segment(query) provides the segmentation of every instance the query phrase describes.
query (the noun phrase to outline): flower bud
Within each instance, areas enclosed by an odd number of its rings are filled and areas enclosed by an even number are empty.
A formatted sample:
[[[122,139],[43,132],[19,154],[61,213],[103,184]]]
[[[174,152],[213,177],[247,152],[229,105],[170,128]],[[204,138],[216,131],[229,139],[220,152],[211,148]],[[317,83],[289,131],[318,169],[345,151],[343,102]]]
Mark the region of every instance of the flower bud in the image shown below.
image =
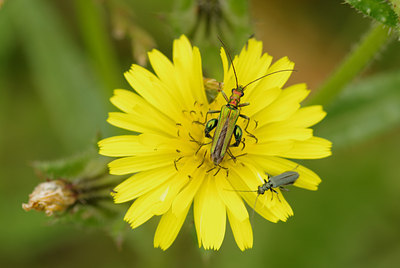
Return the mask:
[[[77,193],[73,189],[72,184],[63,180],[53,180],[46,182],[40,183],[29,196],[29,200],[28,204],[22,204],[22,208],[26,211],[32,210],[33,209],[39,211],[45,211],[46,215],[49,216],[53,215],[54,212],[60,212],[64,211],[69,207],[74,204],[77,200]]]

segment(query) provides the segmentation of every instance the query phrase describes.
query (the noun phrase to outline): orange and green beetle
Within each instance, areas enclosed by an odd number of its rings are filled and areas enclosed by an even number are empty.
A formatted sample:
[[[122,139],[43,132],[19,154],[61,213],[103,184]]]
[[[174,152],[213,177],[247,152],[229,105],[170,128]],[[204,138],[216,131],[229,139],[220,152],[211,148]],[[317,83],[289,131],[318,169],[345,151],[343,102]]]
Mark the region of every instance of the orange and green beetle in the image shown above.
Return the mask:
[[[270,73],[260,77],[250,82],[244,86],[239,85],[235,68],[231,57],[228,51],[227,52],[231,62],[236,81],[236,88],[232,88],[232,95],[228,98],[224,91],[221,89],[219,90],[227,102],[227,104],[221,107],[221,110],[210,110],[207,114],[221,113],[217,119],[212,119],[206,122],[205,129],[205,137],[212,138],[211,153],[211,159],[216,166],[219,166],[227,152],[234,159],[236,158],[228,151],[229,147],[238,147],[242,139],[243,131],[236,123],[239,117],[241,117],[247,120],[245,131],[248,135],[258,141],[256,137],[247,130],[250,120],[248,116],[241,114],[239,109],[250,104],[248,103],[240,103],[241,96],[243,97],[245,88],[251,84],[267,76],[277,73],[287,71],[295,71],[293,70],[281,70]],[[216,127],[215,134],[211,137],[210,133]],[[232,134],[236,141],[231,145]],[[224,47],[225,46],[221,40],[220,40]]]

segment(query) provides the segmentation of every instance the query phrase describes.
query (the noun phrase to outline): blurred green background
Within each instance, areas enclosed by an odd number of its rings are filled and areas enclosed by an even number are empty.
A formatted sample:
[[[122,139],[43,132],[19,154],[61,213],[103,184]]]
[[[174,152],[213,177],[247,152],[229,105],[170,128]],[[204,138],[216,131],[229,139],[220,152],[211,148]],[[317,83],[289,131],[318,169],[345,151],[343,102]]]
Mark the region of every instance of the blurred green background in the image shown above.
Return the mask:
[[[42,213],[22,211],[21,205],[39,181],[30,165],[33,160],[57,159],[83,151],[94,144],[97,133],[107,136],[121,131],[106,125],[107,112],[114,110],[108,100],[114,88],[129,88],[122,75],[134,61],[145,65],[144,52],[156,47],[170,57],[172,42],[180,33],[193,31],[194,44],[201,47],[205,74],[221,79],[221,66],[218,55],[217,30],[194,30],[187,27],[194,18],[192,1],[152,0],[147,1],[87,0],[6,0],[0,9],[0,209],[0,267],[142,267],[245,267],[397,267],[400,262],[400,114],[400,52],[398,39],[389,43],[364,73],[348,88],[359,94],[345,94],[325,109],[331,112],[325,121],[316,127],[316,134],[334,140],[333,155],[327,159],[302,162],[320,175],[323,181],[317,193],[295,188],[285,195],[296,214],[285,223],[272,224],[258,216],[253,219],[254,248],[243,252],[238,249],[228,228],[222,248],[217,252],[207,252],[197,247],[193,219],[189,217],[172,247],[166,253],[152,246],[157,219],[132,231],[127,225],[126,240],[119,248],[112,237],[100,229],[79,228],[68,224],[56,224]],[[371,21],[338,0],[324,1],[311,0],[303,1],[232,1],[225,10],[222,31],[229,48],[236,54],[251,34],[264,42],[264,50],[276,58],[287,56],[296,63],[297,71],[288,83],[306,82],[311,89],[316,89],[332,71],[370,27]],[[368,95],[363,93],[367,86],[371,87]]]

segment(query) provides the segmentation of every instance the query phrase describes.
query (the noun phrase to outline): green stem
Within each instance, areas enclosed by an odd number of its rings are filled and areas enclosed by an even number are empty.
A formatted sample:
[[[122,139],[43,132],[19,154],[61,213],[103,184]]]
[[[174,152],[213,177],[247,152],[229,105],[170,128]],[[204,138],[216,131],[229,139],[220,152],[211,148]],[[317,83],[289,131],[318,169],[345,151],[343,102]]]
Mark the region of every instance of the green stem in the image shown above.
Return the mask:
[[[109,36],[107,27],[104,22],[105,18],[101,12],[99,5],[93,0],[75,0],[75,7],[82,36],[93,62],[94,67],[103,83],[106,87],[108,92],[122,85],[122,80],[121,70],[119,69],[116,54]]]
[[[343,88],[357,76],[370,62],[387,42],[390,38],[390,28],[384,26],[380,24],[375,24],[366,35],[360,42],[360,43],[344,60],[335,71],[316,92],[311,99],[308,104],[314,105],[315,104],[327,105],[341,92]]]

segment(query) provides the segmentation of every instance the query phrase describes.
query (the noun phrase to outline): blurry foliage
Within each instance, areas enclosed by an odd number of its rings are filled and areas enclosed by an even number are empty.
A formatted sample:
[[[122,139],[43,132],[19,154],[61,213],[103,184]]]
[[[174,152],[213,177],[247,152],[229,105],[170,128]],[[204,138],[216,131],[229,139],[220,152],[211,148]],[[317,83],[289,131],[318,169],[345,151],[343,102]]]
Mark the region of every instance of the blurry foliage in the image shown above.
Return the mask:
[[[111,21],[113,29],[112,28],[113,37],[119,40],[125,38],[129,38],[132,45],[132,50],[134,59],[138,64],[143,66],[147,64],[147,52],[156,46],[155,40],[147,31],[137,24],[135,17],[134,10],[127,5],[126,2],[119,0],[110,0],[106,2],[108,7],[110,11]]]
[[[333,73],[328,77],[309,101],[309,104],[315,104],[326,105],[331,103],[344,88],[344,87],[350,83],[376,59],[378,53],[382,51],[391,40],[392,42],[392,36],[389,29],[380,24],[374,24],[367,33],[342,61]]]
[[[355,145],[376,137],[388,131],[391,131],[400,125],[400,71],[382,74],[369,77],[348,86],[345,89],[335,102],[326,108],[328,113],[327,117],[317,128],[318,135],[325,137],[332,141],[335,149],[343,148],[349,145]]]
[[[231,54],[237,54],[238,51],[248,39],[254,33],[250,23],[250,15],[247,1],[239,0],[177,0],[174,4],[174,9],[168,17],[175,35],[186,34],[201,51],[203,65],[208,67],[204,71],[205,77],[213,77],[220,81],[222,80],[222,67],[219,54],[220,52],[218,48],[221,44],[217,37],[220,38],[227,44]]]
[[[257,9],[260,3],[241,0],[168,0],[164,1],[82,0],[69,1],[31,0],[10,0],[0,4],[0,159],[0,208],[4,216],[1,222],[0,265],[6,267],[43,267],[66,266],[129,267],[133,265],[151,267],[163,265],[199,267],[205,265],[218,267],[273,266],[321,267],[326,265],[334,267],[392,267],[400,262],[400,236],[397,228],[400,221],[398,194],[400,190],[398,160],[400,113],[400,66],[391,61],[400,55],[396,40],[390,55],[380,52],[380,66],[392,66],[392,72],[380,73],[376,68],[367,76],[349,84],[350,79],[345,83],[343,92],[326,108],[328,115],[315,129],[316,135],[332,139],[334,154],[331,158],[304,164],[315,170],[323,179],[320,190],[311,195],[295,188],[287,197],[292,204],[296,215],[286,223],[271,224],[256,216],[254,223],[255,248],[239,255],[231,234],[227,232],[225,246],[217,253],[203,251],[196,248],[192,218],[188,218],[177,240],[167,253],[151,247],[156,221],[132,231],[122,219],[127,205],[114,205],[108,192],[123,178],[107,175],[106,163],[108,159],[98,156],[93,149],[70,158],[54,161],[35,161],[33,166],[43,179],[62,178],[80,186],[80,201],[63,214],[54,218],[53,223],[63,222],[68,224],[44,226],[48,219],[37,213],[27,213],[21,210],[21,203],[38,182],[28,164],[34,159],[54,159],[86,149],[100,130],[105,137],[117,131],[106,124],[107,112],[112,110],[108,100],[114,88],[129,88],[122,74],[133,61],[146,65],[145,53],[155,47],[170,57],[171,40],[186,33],[201,50],[205,76],[222,81],[222,66],[220,62],[218,35],[223,39],[231,53],[235,54],[253,32],[252,24],[263,18],[252,18],[250,6]],[[393,27],[398,24],[398,18],[387,1],[348,1],[364,15]],[[304,9],[309,8],[308,18],[313,14],[321,20],[325,19],[319,10],[313,9],[316,0],[303,2]],[[349,25],[348,29],[358,29],[358,15],[345,22],[341,21],[341,15],[337,12],[338,25]],[[105,229],[124,250],[117,252],[112,241],[106,241],[99,229]],[[287,10],[276,10],[272,4],[264,16],[271,16],[275,12],[299,13],[289,8],[292,1],[287,1]],[[331,40],[339,43],[341,37],[335,35]],[[397,1],[390,1],[398,14]],[[310,58],[315,62],[325,60]],[[76,224],[84,230],[76,230]],[[122,237],[128,242],[122,245]]]
[[[389,2],[380,0],[346,0],[346,2],[361,12],[365,15],[370,17],[377,21],[386,25],[390,27],[396,27],[399,23],[399,17],[393,9],[393,7]]]
[[[77,47],[59,16],[53,7],[42,0],[35,1],[25,0],[15,0],[6,3],[2,12],[7,12],[9,16],[6,22],[12,26],[17,34],[19,41],[23,44],[22,49],[26,56],[37,92],[47,109],[53,125],[65,145],[76,150],[90,141],[98,130],[105,131],[109,128],[104,121],[108,105],[107,101],[108,95],[105,91],[111,92],[111,89],[107,89],[97,80],[89,67],[81,50]],[[79,130],[71,132],[71,128]]]

